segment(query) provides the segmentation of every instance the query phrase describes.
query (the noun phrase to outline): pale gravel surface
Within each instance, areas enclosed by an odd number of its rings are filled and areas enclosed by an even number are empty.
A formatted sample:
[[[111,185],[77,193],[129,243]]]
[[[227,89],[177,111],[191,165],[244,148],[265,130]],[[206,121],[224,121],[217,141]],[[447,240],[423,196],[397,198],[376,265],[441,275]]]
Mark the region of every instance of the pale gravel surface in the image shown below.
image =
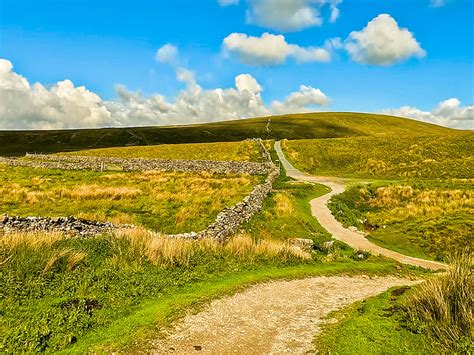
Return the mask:
[[[407,256],[402,254],[379,246],[369,241],[361,232],[350,230],[342,226],[335,218],[327,206],[327,204],[331,197],[344,191],[345,187],[344,183],[339,180],[333,178],[307,175],[293,167],[284,155],[281,146],[280,141],[275,143],[275,149],[287,175],[297,180],[318,183],[326,186],[331,190],[326,194],[310,201],[313,216],[317,219],[321,226],[329,232],[333,238],[341,241],[356,249],[365,250],[377,255],[382,255],[386,257],[394,259],[402,263],[421,267],[434,270],[443,269],[447,268],[446,264],[428,260]]]
[[[212,301],[203,312],[193,315],[189,315],[180,321],[160,339],[154,341],[152,345],[154,353],[184,353],[197,352],[219,354],[237,353],[246,354],[279,353],[303,353],[313,348],[312,342],[314,335],[320,331],[320,327],[329,313],[352,303],[380,293],[393,286],[410,285],[415,281],[394,277],[335,276],[331,277],[318,277],[287,281],[279,281],[256,285],[237,295]]]

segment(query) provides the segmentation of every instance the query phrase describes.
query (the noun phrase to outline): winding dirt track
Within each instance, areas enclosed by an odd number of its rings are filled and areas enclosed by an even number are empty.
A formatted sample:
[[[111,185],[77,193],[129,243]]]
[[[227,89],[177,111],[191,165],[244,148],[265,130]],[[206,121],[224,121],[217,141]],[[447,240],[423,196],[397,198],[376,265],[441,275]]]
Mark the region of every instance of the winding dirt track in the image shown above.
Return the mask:
[[[377,255],[382,255],[386,257],[394,259],[402,263],[433,270],[444,269],[448,266],[442,263],[407,256],[399,253],[379,246],[366,239],[362,233],[345,228],[336,220],[327,206],[328,202],[332,196],[340,193],[345,190],[345,186],[341,181],[329,177],[313,176],[307,175],[295,168],[286,158],[281,148],[281,142],[277,141],[274,146],[280,160],[288,176],[300,181],[304,181],[318,183],[327,186],[331,190],[326,194],[310,201],[313,216],[317,219],[321,226],[329,232],[333,238],[341,241],[356,249],[365,250]]]
[[[187,353],[196,352],[216,354],[240,353],[245,354],[280,353],[303,353],[313,350],[312,338],[320,331],[320,327],[329,313],[350,304],[378,294],[393,286],[410,285],[418,282],[394,277],[366,277],[331,276],[333,277],[317,277],[287,281],[278,281],[255,285],[240,294],[212,301],[203,312],[186,316],[150,344],[153,353]],[[357,249],[361,249],[392,258],[400,262],[431,269],[445,269],[446,265],[431,261],[414,258],[377,246],[366,239],[362,234],[345,228],[334,218],[326,205],[331,196],[343,192],[345,188],[344,183],[329,178],[305,175],[290,164],[282,152],[280,142],[276,142],[275,149],[288,175],[298,180],[319,183],[328,187],[328,193],[311,201],[312,214],[326,230],[332,234],[333,238],[340,240]]]
[[[378,294],[393,286],[410,285],[415,281],[393,277],[363,277],[335,276],[331,277],[317,277],[297,280],[272,282],[256,285],[239,294],[213,301],[205,310],[195,315],[190,315],[181,320],[160,339],[151,344],[153,353],[188,353],[197,351],[208,354],[227,354],[231,353],[248,354],[279,353],[304,353],[312,348],[312,338],[320,331],[320,327],[329,313],[352,303]]]

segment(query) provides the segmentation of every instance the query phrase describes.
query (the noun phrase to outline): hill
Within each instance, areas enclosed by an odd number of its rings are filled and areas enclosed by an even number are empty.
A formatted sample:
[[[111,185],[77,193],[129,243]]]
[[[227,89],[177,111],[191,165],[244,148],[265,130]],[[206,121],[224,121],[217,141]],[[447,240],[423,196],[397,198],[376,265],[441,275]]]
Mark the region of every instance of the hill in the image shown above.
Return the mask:
[[[193,125],[177,126],[88,129],[25,131],[0,131],[0,155],[23,155],[26,151],[47,153],[85,149],[125,146],[162,144],[240,141],[248,138],[259,137],[269,139],[296,139],[337,138],[386,134],[387,132],[406,135],[412,132],[422,132],[426,134],[443,134],[452,130],[447,128],[408,119],[384,115],[355,113],[309,113],[305,114],[294,114],[270,117],[271,123],[267,132],[268,117],[255,118]]]

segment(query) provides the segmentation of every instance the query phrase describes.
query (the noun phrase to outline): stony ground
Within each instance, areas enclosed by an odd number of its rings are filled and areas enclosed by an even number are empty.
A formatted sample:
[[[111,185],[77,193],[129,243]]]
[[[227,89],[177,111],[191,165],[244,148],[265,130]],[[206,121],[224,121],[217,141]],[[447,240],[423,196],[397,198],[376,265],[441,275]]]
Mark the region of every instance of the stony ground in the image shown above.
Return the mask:
[[[213,301],[205,310],[197,314],[187,316],[151,344],[154,353],[187,353],[191,352],[220,353],[303,353],[314,348],[312,342],[314,335],[318,333],[322,323],[330,320],[325,319],[329,313],[352,303],[378,294],[393,286],[412,285],[415,281],[393,277],[378,277],[370,278],[366,276],[352,277],[342,276],[319,277],[288,281],[279,281],[256,285],[245,291],[233,296]]]

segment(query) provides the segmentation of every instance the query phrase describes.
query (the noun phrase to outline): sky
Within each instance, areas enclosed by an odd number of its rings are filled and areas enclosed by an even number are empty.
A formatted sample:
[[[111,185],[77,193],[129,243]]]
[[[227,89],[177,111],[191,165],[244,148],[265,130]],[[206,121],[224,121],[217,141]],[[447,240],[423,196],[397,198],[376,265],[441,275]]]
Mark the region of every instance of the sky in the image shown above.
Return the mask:
[[[474,129],[474,1],[466,0],[141,0],[0,0],[0,129],[41,129],[182,124],[299,112],[324,111],[355,111],[393,114],[456,128]]]

